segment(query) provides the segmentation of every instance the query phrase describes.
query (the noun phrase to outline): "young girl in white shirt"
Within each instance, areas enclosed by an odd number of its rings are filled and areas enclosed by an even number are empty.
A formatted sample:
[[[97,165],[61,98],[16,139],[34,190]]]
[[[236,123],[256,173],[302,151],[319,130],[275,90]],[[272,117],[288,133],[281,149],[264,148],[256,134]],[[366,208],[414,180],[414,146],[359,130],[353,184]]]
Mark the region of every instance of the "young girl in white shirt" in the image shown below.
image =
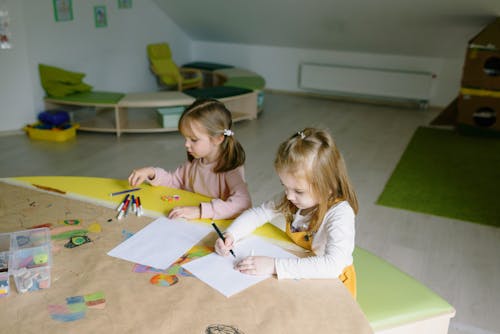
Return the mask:
[[[286,222],[286,233],[296,244],[313,252],[312,256],[301,258],[273,258],[261,256],[249,256],[237,263],[235,269],[243,273],[257,275],[276,274],[278,279],[321,278],[339,278],[355,298],[356,294],[356,278],[353,262],[355,231],[355,216],[358,210],[358,204],[356,196],[347,174],[345,163],[332,138],[326,131],[312,128],[307,128],[293,135],[279,146],[274,165],[284,189],[284,193],[280,200],[265,202],[260,206],[245,210],[224,233],[225,241],[219,238],[215,245],[216,253],[227,256],[235,243],[258,227],[270,221],[278,215],[283,215]]]

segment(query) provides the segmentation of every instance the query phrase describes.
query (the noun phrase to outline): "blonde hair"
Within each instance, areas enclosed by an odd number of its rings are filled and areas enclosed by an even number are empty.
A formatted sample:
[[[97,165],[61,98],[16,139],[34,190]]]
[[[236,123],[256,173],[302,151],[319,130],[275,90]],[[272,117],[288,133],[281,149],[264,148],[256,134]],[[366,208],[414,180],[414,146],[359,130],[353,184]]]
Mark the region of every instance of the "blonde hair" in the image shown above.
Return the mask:
[[[293,135],[279,146],[274,165],[278,173],[288,173],[294,175],[303,175],[310,184],[313,194],[319,198],[319,203],[313,212],[309,226],[309,232],[316,232],[321,224],[328,209],[336,203],[342,200],[346,200],[357,214],[358,210],[358,203],[356,195],[349,179],[344,161],[332,138],[326,131],[313,128],[306,128]],[[282,211],[288,224],[293,220],[293,215],[298,211],[297,207],[290,202],[284,194],[277,206],[278,210]]]
[[[214,99],[197,99],[189,106],[183,112],[179,120],[178,127],[180,132],[184,135],[191,131],[192,122],[195,121],[199,124],[204,127],[210,137],[225,136],[220,146],[218,161],[213,171],[217,173],[229,171],[243,165],[245,161],[245,152],[242,146],[234,137],[234,133],[231,131],[232,121],[231,113],[222,102]],[[188,153],[188,160],[191,161],[195,158]]]

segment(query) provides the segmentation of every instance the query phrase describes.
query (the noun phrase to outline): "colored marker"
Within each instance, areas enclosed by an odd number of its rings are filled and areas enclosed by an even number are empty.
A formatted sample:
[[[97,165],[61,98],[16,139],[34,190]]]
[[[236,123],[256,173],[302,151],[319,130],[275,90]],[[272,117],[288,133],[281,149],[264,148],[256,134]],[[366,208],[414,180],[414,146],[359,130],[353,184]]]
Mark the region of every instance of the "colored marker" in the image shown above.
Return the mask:
[[[138,195],[135,199],[136,213],[137,216],[141,216],[141,209],[139,201],[139,197]]]
[[[140,188],[132,188],[134,189],[130,189],[117,192],[111,193],[110,192],[110,196],[114,196],[122,194],[124,194],[137,191],[142,189]]]
[[[130,199],[127,199],[123,207],[119,213],[117,217],[117,219],[122,219],[125,214],[126,214],[128,207],[130,203]]]
[[[117,208],[116,211],[119,212],[120,212],[120,211],[123,207],[129,196],[128,194],[127,194],[124,199]]]
[[[132,204],[131,209],[132,207],[132,212],[136,213],[137,212],[137,208],[135,196],[133,195],[132,194],[131,200]]]
[[[136,199],[137,200],[138,210],[139,213],[138,216],[142,216],[143,214],[143,209],[140,198],[138,195]]]
[[[212,225],[216,231],[219,237],[225,242],[225,238],[217,226],[213,221],[212,224]],[[231,248],[230,252],[233,256],[234,257],[236,258],[235,254]]]

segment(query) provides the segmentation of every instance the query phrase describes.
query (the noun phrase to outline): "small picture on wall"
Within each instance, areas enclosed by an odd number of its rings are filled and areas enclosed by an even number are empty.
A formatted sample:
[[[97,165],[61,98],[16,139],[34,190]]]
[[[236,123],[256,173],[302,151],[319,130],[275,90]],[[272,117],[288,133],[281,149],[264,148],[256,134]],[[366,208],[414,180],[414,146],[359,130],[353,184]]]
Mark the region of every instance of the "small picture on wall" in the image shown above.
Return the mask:
[[[9,16],[7,11],[5,10],[0,9],[0,49],[9,49],[12,47],[11,42],[11,34],[9,28]]]
[[[94,6],[94,14],[95,26],[96,28],[103,27],[107,27],[107,21],[106,6]]]
[[[69,21],[73,20],[72,0],[53,0],[54,16],[56,22],[65,21]]]
[[[132,8],[132,0],[118,0],[118,8],[121,9],[127,9]]]

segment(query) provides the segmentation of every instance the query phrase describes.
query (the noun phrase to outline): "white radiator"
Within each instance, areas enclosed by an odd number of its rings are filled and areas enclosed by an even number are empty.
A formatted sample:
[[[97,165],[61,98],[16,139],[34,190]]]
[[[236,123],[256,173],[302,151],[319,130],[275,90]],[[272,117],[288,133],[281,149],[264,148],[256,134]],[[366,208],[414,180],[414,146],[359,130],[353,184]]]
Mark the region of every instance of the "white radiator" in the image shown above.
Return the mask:
[[[427,72],[422,72],[386,69],[342,66],[321,64],[301,63],[299,73],[299,87],[308,90],[333,94],[338,94],[350,96],[360,96],[376,98],[408,100],[414,101],[425,107],[427,106],[429,100],[432,81],[432,74]]]

